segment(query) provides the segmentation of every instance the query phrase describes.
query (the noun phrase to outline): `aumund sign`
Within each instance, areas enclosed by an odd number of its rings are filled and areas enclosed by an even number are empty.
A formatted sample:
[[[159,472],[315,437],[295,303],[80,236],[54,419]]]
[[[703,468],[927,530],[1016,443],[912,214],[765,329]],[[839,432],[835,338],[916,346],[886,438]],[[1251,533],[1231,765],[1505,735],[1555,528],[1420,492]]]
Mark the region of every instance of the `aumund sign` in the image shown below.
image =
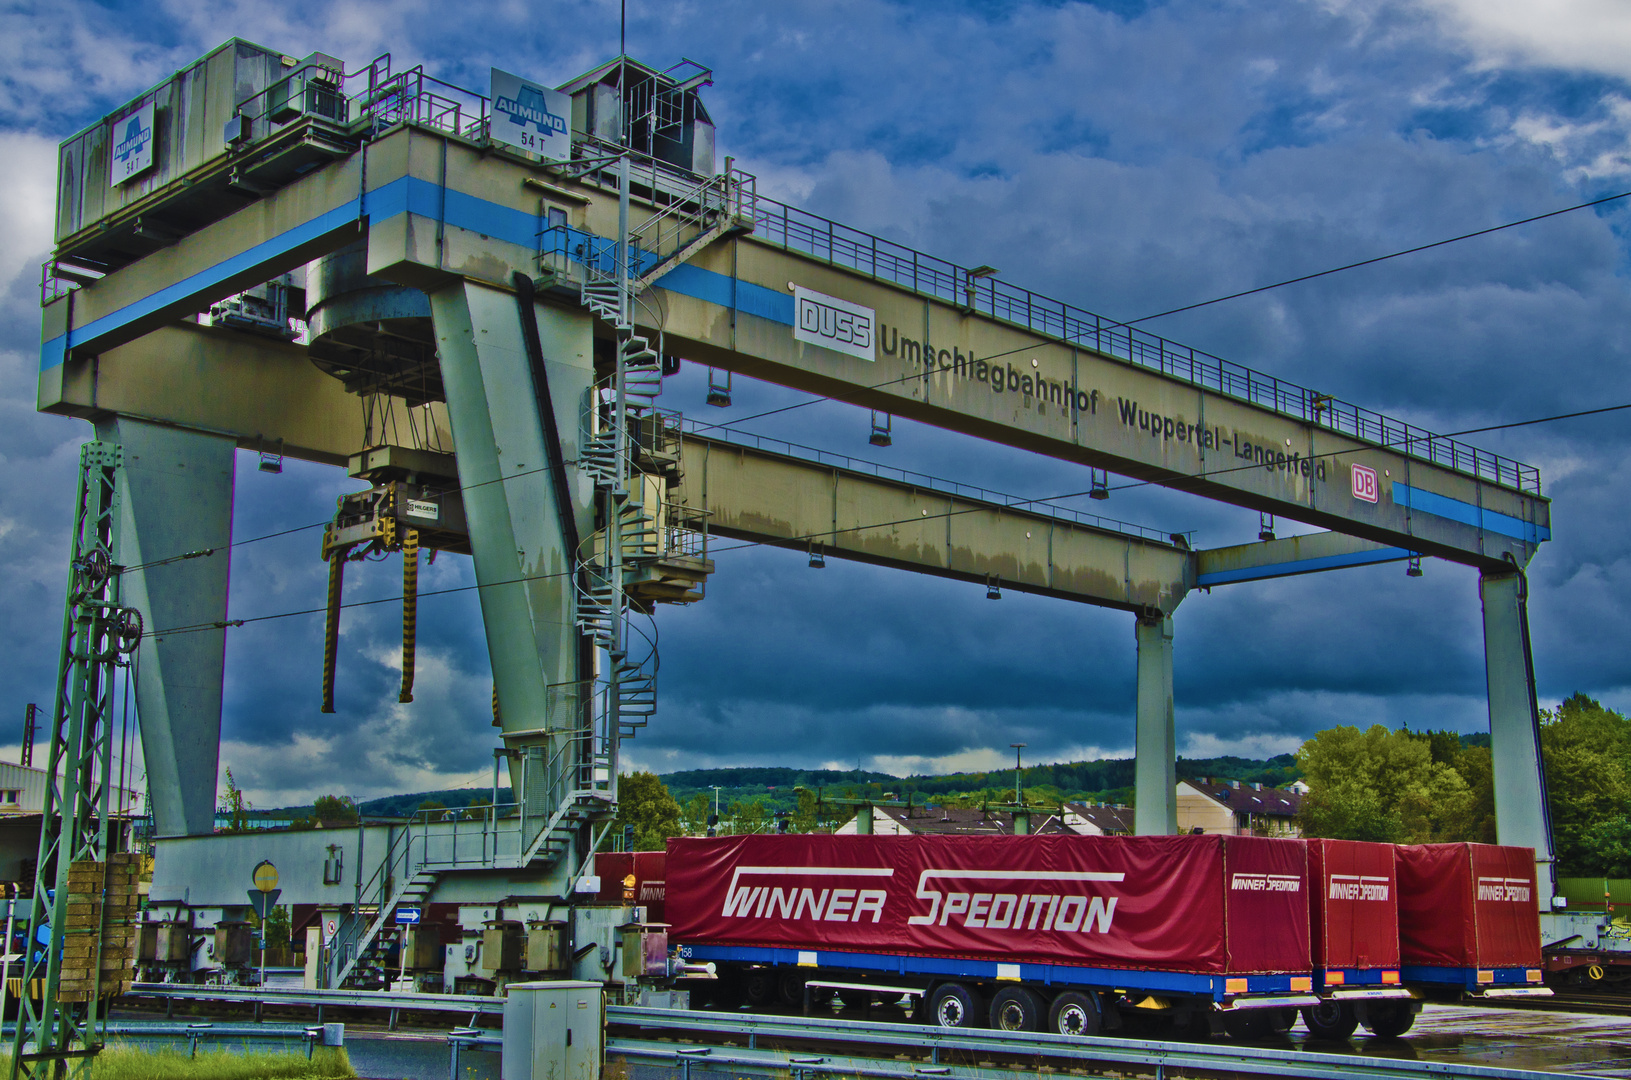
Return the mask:
[[[488,133],[493,141],[517,147],[539,155],[547,160],[565,161],[571,158],[571,137],[567,118],[570,114],[571,100],[566,94],[522,79],[517,76],[493,67],[491,74],[492,111]]]
[[[109,163],[110,172],[109,185],[115,186],[133,178],[152,167],[154,160],[155,109],[153,101],[149,101],[136,110],[115,120],[111,127]]]

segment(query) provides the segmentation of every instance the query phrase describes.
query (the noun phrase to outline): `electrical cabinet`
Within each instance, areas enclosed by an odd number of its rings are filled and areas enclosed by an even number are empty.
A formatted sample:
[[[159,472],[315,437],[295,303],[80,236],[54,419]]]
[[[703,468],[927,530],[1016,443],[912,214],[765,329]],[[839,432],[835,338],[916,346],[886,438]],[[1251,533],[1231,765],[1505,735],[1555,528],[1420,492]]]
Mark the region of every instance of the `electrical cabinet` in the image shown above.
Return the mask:
[[[500,1080],[599,1080],[602,1068],[604,1027],[601,986],[597,983],[577,981],[510,983],[505,1002]]]
[[[489,972],[516,971],[521,969],[526,946],[526,930],[520,922],[511,920],[496,920],[487,924],[483,932],[481,954],[483,968]]]
[[[527,932],[525,970],[549,973],[564,972],[568,965],[565,944],[566,923],[562,921],[529,922]]]

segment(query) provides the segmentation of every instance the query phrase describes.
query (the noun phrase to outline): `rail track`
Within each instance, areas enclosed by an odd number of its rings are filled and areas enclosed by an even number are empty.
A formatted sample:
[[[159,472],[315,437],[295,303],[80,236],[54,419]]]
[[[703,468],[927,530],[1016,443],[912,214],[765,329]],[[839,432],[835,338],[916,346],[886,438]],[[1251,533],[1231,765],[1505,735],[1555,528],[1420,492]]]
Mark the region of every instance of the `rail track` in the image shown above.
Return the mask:
[[[1555,993],[1551,998],[1527,999],[1491,999],[1478,1001],[1479,1006],[1517,1009],[1531,1011],[1549,1011],[1587,1013],[1606,1015],[1631,1016],[1631,998],[1623,995]]]

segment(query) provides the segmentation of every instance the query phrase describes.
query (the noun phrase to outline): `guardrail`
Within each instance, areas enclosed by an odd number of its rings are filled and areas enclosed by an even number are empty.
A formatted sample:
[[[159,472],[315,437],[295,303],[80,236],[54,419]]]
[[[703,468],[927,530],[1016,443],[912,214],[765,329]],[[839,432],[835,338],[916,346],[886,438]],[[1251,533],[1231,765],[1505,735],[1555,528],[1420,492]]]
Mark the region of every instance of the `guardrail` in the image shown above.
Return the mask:
[[[320,1009],[326,1006],[434,1011],[477,1015],[502,1013],[504,999],[489,996],[418,993],[394,991],[316,990],[285,988],[249,988],[161,983],[137,983],[123,996],[157,998],[172,1002],[176,1000],[220,1001],[239,1003],[314,1007]]]
[[[1417,1080],[1450,1076],[1484,1080],[1558,1080],[1555,1073],[1446,1062],[1429,1062],[1269,1048],[930,1027],[921,1025],[738,1014],[690,1012],[624,1006],[607,1008],[607,1054],[672,1065],[687,1080],[690,1068],[700,1065],[793,1076],[797,1080],[860,1076],[884,1078],[946,1076],[970,1080],[1082,1068],[1086,1062],[1134,1066],[1138,1075],[1195,1074],[1307,1077],[1313,1080]],[[785,1042],[799,1049],[786,1051],[762,1048],[764,1042]],[[612,1031],[618,1028],[651,1031],[651,1037]],[[660,1032],[684,1038],[691,1046],[659,1038]],[[927,1061],[901,1060],[914,1053],[927,1056]],[[837,1057],[821,1052],[828,1047],[840,1052]]]
[[[161,1022],[115,1021],[99,1027],[108,1036],[148,1039],[187,1039],[190,1056],[196,1056],[199,1044],[207,1040],[273,1041],[286,1043],[303,1042],[308,1059],[312,1058],[315,1046],[344,1046],[344,1024],[297,1025],[283,1024],[220,1024],[213,1022]],[[8,1040],[15,1036],[16,1023],[6,1023],[1,1031]]]
[[[1139,1066],[1136,1072],[1164,1077],[1167,1071],[1253,1076],[1293,1076],[1321,1080],[1424,1080],[1463,1076],[1472,1080],[1558,1080],[1555,1073],[1452,1062],[1418,1061],[1292,1049],[934,1027],[916,1024],[617,1006],[606,1007],[606,1054],[674,1067],[687,1080],[692,1067],[703,1065],[800,1080],[846,1077],[893,1078],[950,1076],[956,1080],[990,1080],[1049,1068],[1078,1070],[1086,1063]],[[130,994],[182,999],[340,1006],[395,1010],[413,1009],[502,1016],[504,998],[374,991],[317,990],[285,991],[147,983],[134,986]],[[451,1077],[456,1078],[460,1052],[499,1049],[503,1039],[495,1030],[461,1026],[448,1033]],[[254,1033],[311,1032],[316,1026],[214,1024],[203,1037],[255,1037]],[[127,1024],[129,1032],[187,1037],[189,1024]],[[797,1046],[796,1050],[775,1049],[777,1042]]]

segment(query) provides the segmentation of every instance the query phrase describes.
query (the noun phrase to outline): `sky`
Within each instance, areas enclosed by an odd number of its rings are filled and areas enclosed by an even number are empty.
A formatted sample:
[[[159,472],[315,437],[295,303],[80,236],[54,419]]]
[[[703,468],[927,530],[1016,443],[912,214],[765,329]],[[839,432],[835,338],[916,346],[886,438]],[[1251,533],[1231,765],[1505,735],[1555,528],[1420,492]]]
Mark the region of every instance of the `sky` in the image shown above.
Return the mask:
[[[629,53],[661,68],[688,56],[715,71],[705,99],[719,127],[718,150],[758,177],[761,192],[965,265],[995,264],[1006,280],[1124,320],[1631,190],[1631,10],[1614,0],[1106,0],[1102,3],[848,0],[629,0]],[[1135,656],[1131,615],[951,582],[833,560],[815,572],[800,553],[751,548],[721,553],[704,603],[660,610],[660,714],[624,750],[629,765],[662,770],[733,765],[868,767],[897,773],[999,767],[1023,741],[1027,763],[1131,754]],[[56,144],[233,34],[297,56],[321,49],[359,68],[378,55],[480,91],[492,66],[559,83],[617,53],[616,1],[464,3],[456,21],[426,2],[0,3],[0,566],[0,748],[17,743],[25,703],[51,701],[77,455],[88,424],[34,413],[39,265],[50,251]],[[1146,324],[1161,335],[1442,432],[1630,403],[1627,200]],[[1186,756],[1280,754],[1333,724],[1488,729],[1476,572],[1430,558],[1417,579],[1397,564],[1224,588],[1187,597],[1174,618],[1178,750]],[[348,610],[343,629],[336,715],[318,713],[322,621],[312,614],[265,620],[228,633],[222,760],[256,806],[486,784],[491,776],[490,682],[477,600],[469,591],[422,599],[416,701],[396,703],[398,612],[392,603]],[[1555,531],[1529,568],[1536,677],[1543,706],[1578,691],[1631,708],[1631,534],[1624,528],[1631,412],[1491,432],[1470,441],[1540,468]],[[742,429],[1034,498],[1085,489],[1084,469],[898,420],[891,448],[869,447],[867,412],[829,401],[742,422]],[[230,615],[248,617],[320,607],[325,573],[312,529],[234,549]],[[323,521],[351,482],[338,470],[294,462],[273,476],[240,451],[234,530],[240,540]],[[1121,491],[1094,510],[1219,546],[1255,539],[1257,515],[1162,490]],[[738,378],[730,410],[704,405],[706,373],[687,363],[659,403],[713,423],[807,400],[804,395]],[[399,584],[396,561],[355,568],[347,599],[390,598]],[[425,591],[469,584],[469,560],[449,555],[421,574]]]

